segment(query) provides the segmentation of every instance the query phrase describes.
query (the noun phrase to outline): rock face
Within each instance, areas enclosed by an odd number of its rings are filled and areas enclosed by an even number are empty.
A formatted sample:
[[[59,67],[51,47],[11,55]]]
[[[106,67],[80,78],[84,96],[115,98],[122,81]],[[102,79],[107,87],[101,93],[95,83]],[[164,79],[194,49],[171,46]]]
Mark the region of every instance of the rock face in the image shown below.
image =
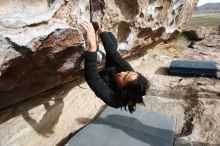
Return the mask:
[[[0,146],[59,146],[64,145],[68,136],[81,128],[90,122],[96,115],[98,113],[102,111],[104,103],[95,96],[86,83],[69,83],[38,95],[26,101],[10,107],[0,111],[0,134],[1,138],[0,142]]]
[[[199,49],[195,50],[187,47],[189,42],[184,42],[180,45],[174,45],[175,41],[168,44],[158,45],[155,49],[148,50],[148,54],[130,62],[136,71],[140,72],[150,80],[151,84],[150,90],[144,99],[145,103],[145,108],[175,116],[177,119],[175,146],[220,146],[220,80],[201,77],[181,77],[168,75],[165,69],[173,59],[179,59],[212,60],[220,65],[220,35],[210,35],[200,42],[195,42]],[[0,146],[63,146],[69,134],[76,131],[87,123],[91,122],[99,109],[103,106],[103,102],[96,97],[85,82],[78,80],[76,82],[72,82],[50,90],[42,94],[40,94],[21,103],[11,106],[0,111]]]
[[[203,39],[209,35],[211,34],[215,34],[216,32],[217,31],[213,29],[215,28],[210,27],[198,26],[200,27],[192,28],[194,29],[184,31],[183,33],[187,38],[191,40],[198,41]]]
[[[134,55],[148,49],[150,47],[154,46],[164,40],[171,38],[177,33],[182,31],[185,27],[198,0],[148,0],[150,1],[142,0],[98,0],[100,1],[90,0],[81,1],[79,0],[43,0],[39,1],[31,0],[19,0],[15,1],[9,0],[0,0],[0,57],[0,108],[2,108],[40,93],[54,87],[67,82],[72,81],[78,78],[83,68],[83,61],[84,43],[83,32],[79,25],[79,20],[85,20],[95,22],[106,30],[111,31],[116,35],[119,43],[119,50],[123,50],[124,57]]]

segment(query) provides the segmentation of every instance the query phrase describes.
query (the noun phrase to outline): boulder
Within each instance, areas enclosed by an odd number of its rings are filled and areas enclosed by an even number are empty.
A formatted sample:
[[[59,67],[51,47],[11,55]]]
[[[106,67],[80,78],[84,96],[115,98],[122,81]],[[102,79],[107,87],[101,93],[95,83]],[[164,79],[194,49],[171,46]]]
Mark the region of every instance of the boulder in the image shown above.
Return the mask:
[[[189,78],[174,76],[169,76],[164,68],[167,68],[172,60],[179,59],[199,59],[212,60],[216,62],[220,62],[219,53],[220,35],[211,35],[206,38],[197,44],[199,48],[198,51],[187,48],[187,43],[183,43],[184,47],[180,50],[172,51],[166,49],[165,45],[159,45],[155,48],[148,51],[148,54],[129,62],[133,66],[135,70],[141,73],[150,80],[151,86],[148,93],[144,98],[145,104],[145,108],[175,116],[177,118],[175,146],[198,146],[202,145],[209,146],[218,146],[220,143],[220,95],[219,91],[220,87],[220,80],[216,79],[202,77],[198,78],[191,77]],[[82,128],[95,119],[103,109],[104,103],[98,98],[95,95],[82,78],[76,81],[56,87],[22,102],[16,104],[0,110],[0,146],[61,146],[65,144],[69,138],[79,132]],[[202,46],[204,42],[214,43],[218,43],[217,47]],[[177,54],[175,57],[173,54]]]
[[[213,28],[210,27],[200,26],[198,27],[196,27],[190,30],[187,30],[182,33],[190,40],[197,41],[199,41],[203,39],[209,35],[216,32],[215,31]]]
[[[190,42],[191,43],[187,46],[190,48],[194,49],[198,49],[198,47],[196,45],[195,41],[194,41]]]
[[[3,108],[43,92],[57,86],[80,78],[83,70],[83,57],[85,45],[85,41],[83,37],[83,31],[78,22],[84,20],[93,22],[108,31],[113,32],[116,36],[119,43],[119,49],[124,57],[133,56],[137,54],[143,54],[148,49],[163,41],[171,38],[184,29],[198,0],[187,1],[167,0],[162,1],[156,0],[129,0],[131,1],[123,0],[101,0],[97,1],[93,0],[87,0],[83,1],[77,0],[43,0],[39,1],[31,0],[14,1],[4,0],[0,0],[0,40],[1,44],[0,49],[0,108]]]

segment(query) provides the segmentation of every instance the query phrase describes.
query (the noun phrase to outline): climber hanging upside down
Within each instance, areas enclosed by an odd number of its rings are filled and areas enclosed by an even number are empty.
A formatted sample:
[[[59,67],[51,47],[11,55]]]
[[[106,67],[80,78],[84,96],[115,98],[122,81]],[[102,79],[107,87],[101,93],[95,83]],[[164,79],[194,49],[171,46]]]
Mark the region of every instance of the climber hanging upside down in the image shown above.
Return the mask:
[[[135,72],[129,63],[125,61],[117,51],[118,44],[116,39],[111,32],[106,32],[100,31],[100,37],[106,52],[106,60],[105,67],[102,71],[98,72],[97,65],[97,48],[95,31],[92,24],[88,22],[82,22],[81,24],[87,34],[88,43],[87,50],[85,54],[85,78],[88,84],[95,94],[108,105],[115,108],[120,108],[124,107],[126,111],[127,107],[131,114],[136,108],[136,104],[144,104],[143,97],[146,93],[149,87],[149,82],[144,76],[137,72]]]

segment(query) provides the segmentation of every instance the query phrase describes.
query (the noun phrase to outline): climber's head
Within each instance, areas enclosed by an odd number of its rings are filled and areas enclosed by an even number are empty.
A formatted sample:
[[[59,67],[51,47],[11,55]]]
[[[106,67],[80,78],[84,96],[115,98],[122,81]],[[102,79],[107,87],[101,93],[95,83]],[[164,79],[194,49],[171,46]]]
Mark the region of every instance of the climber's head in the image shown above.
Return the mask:
[[[117,85],[118,88],[120,89],[122,98],[125,101],[121,101],[124,103],[124,108],[128,107],[129,112],[131,112],[135,111],[136,107],[136,104],[144,104],[143,100],[143,96],[147,94],[146,93],[150,85],[149,81],[141,74],[137,72],[132,71],[129,71],[125,72],[121,72],[116,74],[115,78]]]

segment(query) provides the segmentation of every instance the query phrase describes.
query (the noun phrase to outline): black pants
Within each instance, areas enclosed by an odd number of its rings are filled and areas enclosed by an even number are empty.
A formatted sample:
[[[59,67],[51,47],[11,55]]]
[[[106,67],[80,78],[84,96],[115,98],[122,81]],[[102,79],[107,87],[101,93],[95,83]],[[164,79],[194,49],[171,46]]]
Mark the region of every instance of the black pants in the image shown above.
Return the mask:
[[[108,32],[108,33],[110,40],[110,42],[111,40],[113,45],[112,48],[116,50],[117,50],[118,46],[117,40],[116,39],[114,35],[110,32]],[[115,62],[114,64],[113,60],[111,60],[109,55],[110,54],[106,53],[106,57],[105,68],[108,67],[109,67],[115,66]]]

